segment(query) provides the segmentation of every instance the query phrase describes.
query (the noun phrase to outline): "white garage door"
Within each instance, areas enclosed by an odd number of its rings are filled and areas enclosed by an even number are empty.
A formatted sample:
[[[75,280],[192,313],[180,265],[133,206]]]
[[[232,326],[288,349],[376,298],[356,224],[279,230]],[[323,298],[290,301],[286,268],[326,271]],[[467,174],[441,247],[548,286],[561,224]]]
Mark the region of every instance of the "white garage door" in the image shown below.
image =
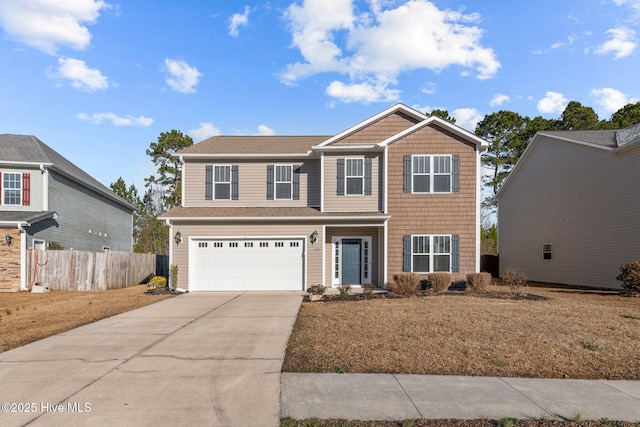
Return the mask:
[[[303,254],[304,240],[299,239],[208,239],[192,239],[190,245],[190,268],[189,291],[227,291],[250,290],[303,290],[304,259]]]

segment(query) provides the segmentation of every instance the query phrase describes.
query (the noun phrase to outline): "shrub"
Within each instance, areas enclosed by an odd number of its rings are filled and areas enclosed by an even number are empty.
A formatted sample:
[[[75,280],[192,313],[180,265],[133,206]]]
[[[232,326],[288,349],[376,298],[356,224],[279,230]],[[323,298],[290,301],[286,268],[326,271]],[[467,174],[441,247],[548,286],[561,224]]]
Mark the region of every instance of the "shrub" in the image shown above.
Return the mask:
[[[147,286],[151,289],[165,289],[165,288],[167,284],[167,280],[165,277],[159,276],[154,276],[149,282]]]
[[[414,296],[418,293],[419,289],[419,282],[420,284],[419,274],[411,272],[403,272],[401,273],[397,273],[393,275],[393,281],[389,283],[389,291],[392,293],[404,296]]]
[[[340,296],[348,296],[351,289],[351,285],[349,284],[340,284],[338,289],[339,291]]]
[[[488,288],[492,283],[492,278],[490,273],[484,272],[479,273],[475,273],[467,274],[467,291],[471,293],[481,293],[486,292]]]
[[[178,274],[179,270],[178,265],[174,264],[170,266],[171,279],[173,288],[177,288],[178,284]]]
[[[319,284],[315,285],[313,285],[308,288],[307,292],[312,295],[323,295],[325,291],[325,287],[323,285]]]
[[[428,275],[428,279],[432,289],[437,293],[446,292],[451,284],[452,280],[450,273],[432,273]]]
[[[629,262],[620,266],[620,273],[615,279],[622,282],[623,292],[621,293],[632,296],[636,295],[640,295],[640,260],[635,262]]]
[[[528,284],[526,275],[524,271],[518,268],[513,268],[511,267],[506,269],[502,278],[503,284],[507,286],[512,294],[517,296],[521,294],[524,288]]]

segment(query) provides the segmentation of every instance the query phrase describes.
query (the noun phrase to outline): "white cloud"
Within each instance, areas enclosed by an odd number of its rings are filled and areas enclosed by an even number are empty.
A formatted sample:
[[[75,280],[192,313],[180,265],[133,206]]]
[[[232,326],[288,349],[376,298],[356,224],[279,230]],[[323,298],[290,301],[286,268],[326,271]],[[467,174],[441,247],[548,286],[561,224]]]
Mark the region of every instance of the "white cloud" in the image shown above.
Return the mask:
[[[543,114],[562,113],[569,101],[563,94],[555,92],[548,91],[544,98],[540,99],[537,104],[537,108],[539,112]]]
[[[199,123],[199,127],[191,130],[187,133],[194,138],[195,142],[199,142],[214,136],[217,136],[221,134],[220,130],[211,123],[207,122]]]
[[[71,1],[49,0],[24,0],[20,1],[2,0],[0,4],[0,24],[10,38],[35,48],[48,54],[54,55],[60,47],[66,46],[76,50],[81,50],[87,48],[91,40],[91,35],[85,24],[95,23],[102,10],[111,7],[101,0],[77,0]]]
[[[484,115],[474,108],[461,108],[453,110],[451,116],[455,118],[456,122],[455,124],[470,132],[474,132],[477,125],[484,117]]]
[[[497,94],[491,99],[490,104],[492,106],[500,106],[506,102],[510,102],[511,100],[512,99],[508,96],[503,94]]]
[[[614,4],[618,6],[629,5],[629,7],[633,10],[633,14],[628,18],[632,21],[636,21],[640,19],[640,0],[613,0]]]
[[[142,116],[136,117],[128,115],[129,116],[122,117],[110,112],[106,113],[94,113],[90,115],[83,113],[76,114],[76,118],[83,121],[87,121],[93,124],[100,124],[104,121],[110,121],[112,125],[117,127],[128,126],[134,126],[147,127],[154,123],[153,119]]]
[[[399,100],[400,94],[400,90],[389,89],[386,84],[373,84],[365,82],[361,83],[346,84],[339,81],[334,81],[326,88],[326,93],[330,96],[346,103],[359,102],[367,104],[374,102],[393,102]]]
[[[630,55],[634,51],[637,46],[636,33],[633,29],[622,27],[618,28],[614,28],[605,32],[611,36],[611,39],[594,51],[595,54],[604,55],[610,53],[614,53],[614,59],[619,59]]]
[[[266,136],[270,136],[275,135],[275,131],[269,127],[265,125],[262,124],[258,126],[258,135]]]
[[[59,79],[66,79],[71,81],[71,86],[75,88],[90,92],[107,89],[109,86],[107,79],[99,70],[95,69],[89,68],[84,61],[71,58],[58,58],[58,70],[55,72],[48,71],[49,77]]]
[[[635,103],[639,101],[638,98],[631,98],[614,88],[603,88],[593,89],[591,92],[591,96],[595,98],[598,105],[602,107],[603,111],[610,114],[615,112],[629,103]]]
[[[170,75],[166,77],[166,83],[173,89],[182,93],[195,93],[195,88],[199,84],[199,80],[202,75],[196,67],[192,67],[183,61],[166,58],[165,63],[166,69]]]
[[[242,14],[239,13],[233,14],[229,21],[229,35],[234,37],[238,37],[239,33],[239,28],[248,26],[248,19],[250,10],[249,6],[245,6],[244,13]]]
[[[418,69],[427,69],[438,72],[455,65],[462,67],[463,71],[474,70],[478,79],[492,78],[501,66],[493,50],[482,46],[480,41],[484,32],[477,25],[480,19],[479,15],[439,9],[428,0],[409,0],[395,8],[384,8],[393,3],[385,1],[369,1],[369,12],[354,8],[354,0],[304,0],[302,4],[292,4],[285,13],[293,39],[292,45],[299,50],[304,60],[287,66],[280,76],[284,84],[293,84],[300,80],[315,74],[325,72],[336,72],[348,75],[348,82],[333,82],[327,91],[343,94],[345,90],[366,92],[378,90],[382,93],[343,97],[346,102],[354,102],[360,98],[365,102],[388,101],[391,91],[388,86],[396,83],[400,73]],[[393,91],[392,98],[398,96],[399,91]],[[359,15],[354,14],[355,9],[359,11]]]

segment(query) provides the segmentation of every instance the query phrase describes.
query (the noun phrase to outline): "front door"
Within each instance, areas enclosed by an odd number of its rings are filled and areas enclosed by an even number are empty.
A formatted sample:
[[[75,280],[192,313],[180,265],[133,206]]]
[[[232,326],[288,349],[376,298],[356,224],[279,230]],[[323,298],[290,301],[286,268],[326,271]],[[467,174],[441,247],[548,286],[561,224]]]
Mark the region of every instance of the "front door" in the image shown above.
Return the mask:
[[[342,284],[361,284],[361,261],[362,239],[342,239]]]

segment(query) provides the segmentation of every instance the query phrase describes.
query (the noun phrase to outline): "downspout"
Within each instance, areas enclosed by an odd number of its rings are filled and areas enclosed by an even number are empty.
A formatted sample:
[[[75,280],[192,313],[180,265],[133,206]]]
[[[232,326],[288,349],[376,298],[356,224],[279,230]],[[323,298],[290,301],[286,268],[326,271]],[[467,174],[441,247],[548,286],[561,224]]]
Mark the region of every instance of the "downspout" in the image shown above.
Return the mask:
[[[184,158],[183,156],[179,156],[179,160],[181,164],[181,206],[185,208],[185,175]]]
[[[42,208],[45,212],[49,210],[49,202],[48,198],[49,190],[49,173],[48,169],[46,169],[44,164],[40,164],[40,170],[43,175]]]
[[[28,291],[29,287],[27,283],[27,243],[26,232],[23,227],[23,224],[19,224],[17,225],[20,235],[20,287],[21,291]]]
[[[476,160],[476,228],[476,243],[475,272],[478,273],[480,272],[481,235],[480,231],[481,223],[481,179],[482,181],[481,173],[481,147],[478,147],[477,151]]]

